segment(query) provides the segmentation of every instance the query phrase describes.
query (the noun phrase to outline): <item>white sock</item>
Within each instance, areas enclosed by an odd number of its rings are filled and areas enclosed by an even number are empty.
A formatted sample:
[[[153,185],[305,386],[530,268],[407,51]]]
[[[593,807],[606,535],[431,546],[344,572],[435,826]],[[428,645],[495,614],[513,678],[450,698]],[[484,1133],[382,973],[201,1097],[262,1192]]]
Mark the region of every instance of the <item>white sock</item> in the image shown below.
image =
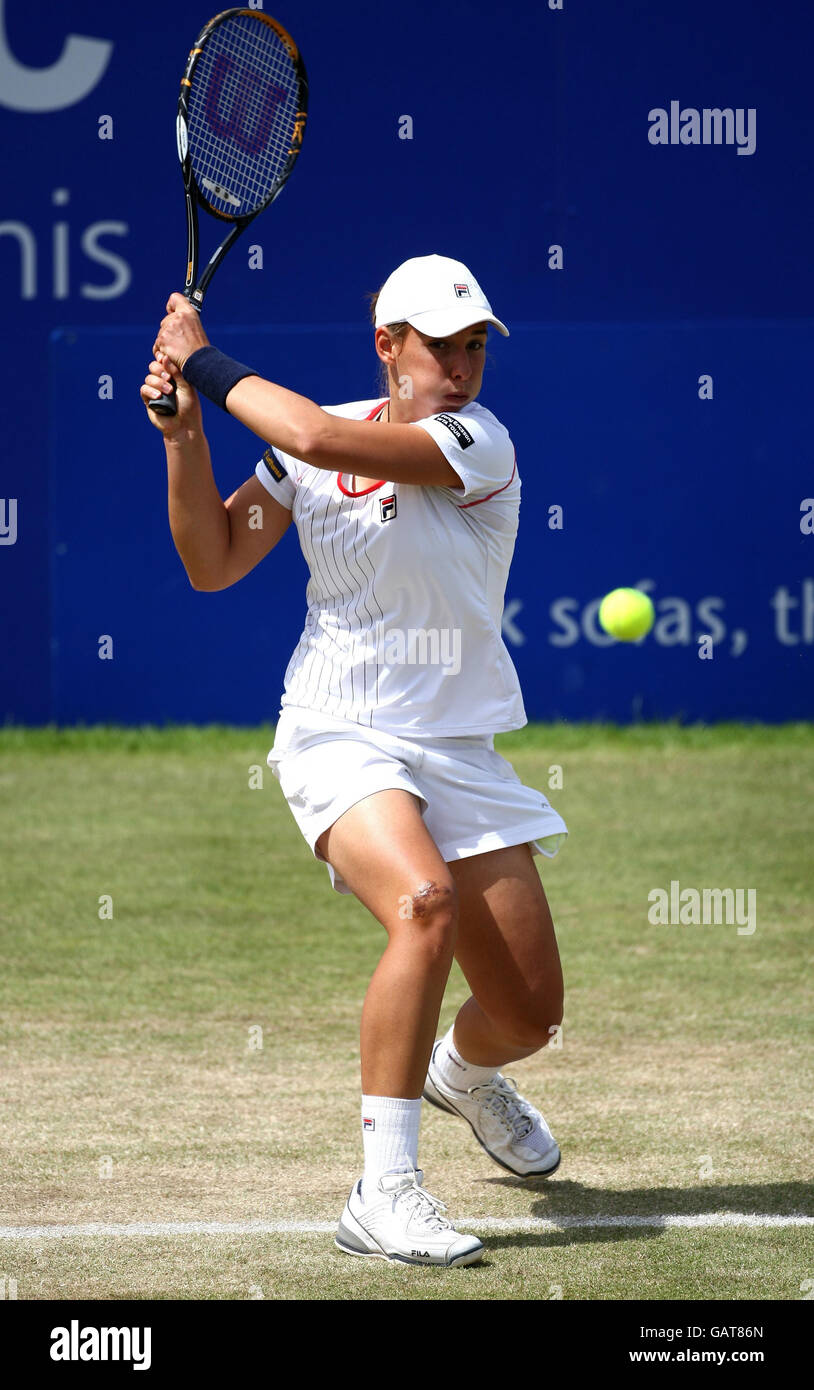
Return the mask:
[[[363,1095],[361,1112],[365,1167],[363,1183],[363,1194],[374,1194],[378,1180],[384,1173],[392,1171],[406,1171],[417,1168],[418,1137],[422,1103],[422,1099],[407,1099]]]
[[[492,1080],[499,1068],[478,1066],[466,1061],[456,1049],[453,1042],[453,1025],[436,1048],[434,1059],[434,1066],[444,1084],[452,1089],[464,1091]]]

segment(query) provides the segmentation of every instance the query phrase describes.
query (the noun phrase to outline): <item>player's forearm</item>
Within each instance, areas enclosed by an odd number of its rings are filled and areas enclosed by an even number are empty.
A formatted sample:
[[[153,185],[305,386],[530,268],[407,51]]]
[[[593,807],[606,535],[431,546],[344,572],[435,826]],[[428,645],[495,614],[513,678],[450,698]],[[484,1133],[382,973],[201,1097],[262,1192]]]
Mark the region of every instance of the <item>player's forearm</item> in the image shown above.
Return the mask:
[[[265,441],[298,459],[310,461],[309,455],[313,442],[321,433],[325,420],[325,413],[310,399],[257,376],[248,376],[239,381],[229,392],[226,399],[228,412]]]
[[[228,512],[215,484],[208,445],[204,434],[186,431],[177,437],[165,438],[168,474],[168,507],[170,527],[174,543],[193,587],[197,589],[214,589],[220,586],[230,546],[230,524]]]

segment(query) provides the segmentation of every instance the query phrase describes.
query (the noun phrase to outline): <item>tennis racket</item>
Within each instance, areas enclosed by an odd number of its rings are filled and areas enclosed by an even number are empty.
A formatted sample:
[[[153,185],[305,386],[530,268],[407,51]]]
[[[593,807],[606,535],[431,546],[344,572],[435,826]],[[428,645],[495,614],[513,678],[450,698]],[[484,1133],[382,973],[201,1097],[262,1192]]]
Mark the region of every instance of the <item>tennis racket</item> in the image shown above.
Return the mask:
[[[199,312],[213,275],[242,232],[281,193],[299,154],[306,124],[308,87],[304,65],[294,40],[278,22],[259,10],[235,7],[217,15],[200,32],[191,51],[181,83],[177,117],[177,144],[185,188],[188,249],[184,295]],[[198,206],[230,227],[198,277],[199,242]],[[148,405],[160,415],[177,414],[176,392]]]

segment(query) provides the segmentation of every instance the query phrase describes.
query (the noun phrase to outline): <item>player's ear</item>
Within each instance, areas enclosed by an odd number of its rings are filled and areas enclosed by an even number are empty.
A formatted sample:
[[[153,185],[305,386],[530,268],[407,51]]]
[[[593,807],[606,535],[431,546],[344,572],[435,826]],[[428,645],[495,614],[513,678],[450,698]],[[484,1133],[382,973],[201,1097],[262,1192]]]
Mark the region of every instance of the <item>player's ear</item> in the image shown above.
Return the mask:
[[[388,362],[394,360],[393,354],[394,342],[389,331],[385,326],[381,326],[375,330],[374,343],[377,353],[381,360]]]

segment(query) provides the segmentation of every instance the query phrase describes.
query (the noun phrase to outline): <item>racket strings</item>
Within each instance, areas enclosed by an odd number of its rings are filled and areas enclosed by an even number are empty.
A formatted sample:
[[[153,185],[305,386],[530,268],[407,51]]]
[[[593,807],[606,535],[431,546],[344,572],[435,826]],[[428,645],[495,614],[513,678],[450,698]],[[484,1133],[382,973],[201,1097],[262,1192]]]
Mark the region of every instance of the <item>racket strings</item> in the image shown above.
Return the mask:
[[[288,163],[299,105],[300,86],[296,66],[280,38],[266,23],[242,15],[219,25],[208,38],[193,74],[188,107],[189,145],[196,181],[203,197],[217,211],[236,217],[248,216],[264,204]]]

